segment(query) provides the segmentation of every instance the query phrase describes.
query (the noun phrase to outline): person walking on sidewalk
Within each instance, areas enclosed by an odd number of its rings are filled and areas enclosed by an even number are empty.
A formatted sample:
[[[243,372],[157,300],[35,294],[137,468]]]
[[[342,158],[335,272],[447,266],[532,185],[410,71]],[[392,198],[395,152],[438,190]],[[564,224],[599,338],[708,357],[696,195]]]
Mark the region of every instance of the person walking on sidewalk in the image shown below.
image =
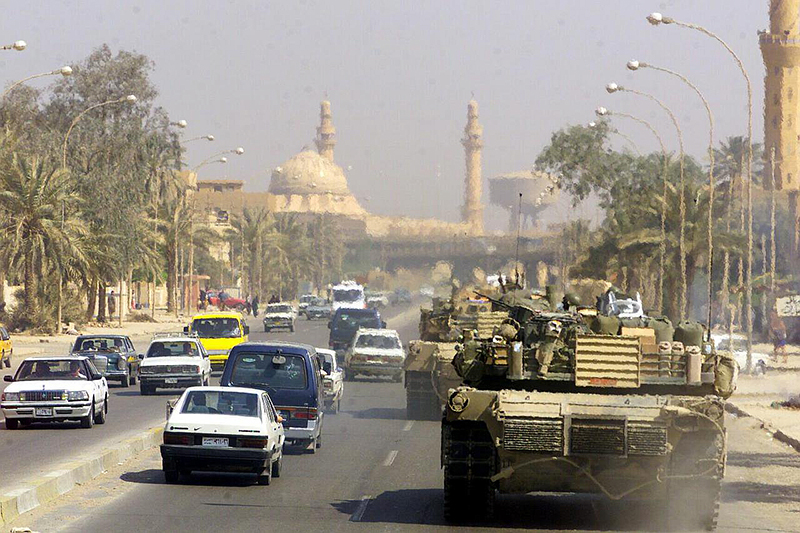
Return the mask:
[[[783,321],[774,308],[770,315],[770,333],[773,344],[773,360],[777,362],[778,354],[782,354],[784,364],[788,362],[788,357],[786,353],[787,335],[786,327]]]
[[[116,296],[113,288],[108,296],[108,312],[109,318],[113,317],[116,311]]]
[[[257,293],[252,299],[251,304],[253,317],[258,317],[259,298]]]

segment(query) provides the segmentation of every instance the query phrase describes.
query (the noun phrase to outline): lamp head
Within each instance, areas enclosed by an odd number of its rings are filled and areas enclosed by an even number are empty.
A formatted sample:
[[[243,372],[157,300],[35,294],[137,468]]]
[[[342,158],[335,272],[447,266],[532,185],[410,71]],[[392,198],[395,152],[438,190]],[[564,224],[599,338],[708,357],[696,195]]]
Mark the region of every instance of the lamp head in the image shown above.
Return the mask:
[[[639,61],[635,60],[629,60],[626,65],[628,70],[635,71],[639,69],[641,65]]]
[[[178,127],[182,129],[186,128],[188,124],[186,120],[180,119],[182,120],[177,121],[176,124]]]
[[[209,141],[214,141],[215,139],[214,135],[209,134],[204,137]]]
[[[602,117],[609,115],[610,113],[607,108],[601,106],[597,108],[596,107],[595,113],[597,116]]]
[[[125,97],[125,101],[129,102],[130,103],[134,103],[137,101],[137,97],[135,95],[131,94]]]
[[[244,154],[245,151],[243,147],[238,147],[233,151],[236,155],[240,155]]]
[[[592,128],[596,127],[597,123],[595,121],[591,121],[586,125],[590,128]]]
[[[612,82],[607,84],[605,88],[608,93],[612,94],[620,90],[620,88],[617,83]]]
[[[223,163],[227,163],[228,159],[227,158],[223,156],[218,161],[218,162]]]
[[[27,43],[23,40],[17,40],[19,41],[15,41],[12,45],[13,50],[21,51],[23,50],[27,47]]]
[[[656,26],[664,22],[664,19],[662,14],[658,12],[653,12],[646,17],[647,21],[652,25]]]
[[[63,76],[67,77],[68,76],[72,75],[73,71],[73,69],[69,66],[63,66],[58,72]]]

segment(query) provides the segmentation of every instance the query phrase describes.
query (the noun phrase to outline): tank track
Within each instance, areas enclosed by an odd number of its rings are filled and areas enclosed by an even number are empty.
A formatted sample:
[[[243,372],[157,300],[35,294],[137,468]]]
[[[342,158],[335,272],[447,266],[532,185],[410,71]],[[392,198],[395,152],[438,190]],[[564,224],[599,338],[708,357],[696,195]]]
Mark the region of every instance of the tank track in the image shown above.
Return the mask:
[[[431,377],[430,372],[418,372],[408,371],[406,374],[406,404],[407,418],[410,420],[441,420],[441,405],[431,382]]]
[[[491,436],[483,423],[471,421],[459,421],[451,423],[442,423],[442,460],[444,468],[444,516],[446,520],[455,522],[467,519],[488,519],[493,516],[496,494],[496,484],[490,479],[497,469],[497,456]]]
[[[689,528],[713,531],[717,529],[722,479],[724,474],[723,439],[719,433],[698,432],[686,434],[676,447],[672,455],[669,468],[669,475],[699,475],[710,468],[710,461],[716,461],[716,467],[705,476],[690,478],[673,478],[668,480],[666,514],[666,526],[668,530],[679,531]]]

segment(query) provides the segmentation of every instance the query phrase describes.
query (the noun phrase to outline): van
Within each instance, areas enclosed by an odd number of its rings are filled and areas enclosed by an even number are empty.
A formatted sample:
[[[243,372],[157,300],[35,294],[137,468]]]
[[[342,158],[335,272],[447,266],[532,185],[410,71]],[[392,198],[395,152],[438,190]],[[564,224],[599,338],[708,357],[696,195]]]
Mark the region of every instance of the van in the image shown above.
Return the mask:
[[[242,315],[236,312],[210,312],[194,316],[190,325],[184,328],[185,334],[196,334],[209,356],[212,368],[218,368],[223,366],[227,360],[229,351],[235,346],[248,340],[249,328],[246,324]]]
[[[313,346],[284,342],[250,342],[237,345],[231,349],[220,382],[222,386],[254,388],[268,392],[272,401],[282,418],[287,443],[306,447],[311,454],[321,447],[321,435],[324,412],[322,375],[318,357]]]
[[[381,320],[380,313],[375,309],[338,308],[335,312],[331,320],[328,324],[330,330],[329,341],[329,347],[335,351],[340,353],[345,351],[349,348],[355,334],[360,328],[380,329],[387,325]]]

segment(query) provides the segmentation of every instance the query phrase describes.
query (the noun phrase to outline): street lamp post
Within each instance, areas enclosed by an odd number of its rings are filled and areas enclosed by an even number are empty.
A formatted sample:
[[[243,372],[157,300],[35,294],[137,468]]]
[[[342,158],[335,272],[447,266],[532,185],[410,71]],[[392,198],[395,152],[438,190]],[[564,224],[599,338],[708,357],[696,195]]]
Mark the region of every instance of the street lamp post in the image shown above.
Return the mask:
[[[686,210],[684,192],[685,187],[684,172],[684,149],[682,131],[673,112],[662,101],[651,94],[623,87],[612,82],[606,85],[607,92],[611,94],[618,92],[628,92],[645,97],[656,103],[667,113],[675,128],[678,136],[680,152],[679,155],[679,172],[680,176],[679,193],[679,213],[680,217],[679,240],[679,248],[681,279],[681,289],[679,297],[679,313],[680,319],[684,319],[686,315],[687,294],[688,290],[687,283],[687,272],[685,248],[685,214]]]
[[[23,40],[18,40],[11,44],[7,45],[0,46],[0,50],[9,50],[22,51],[27,47],[27,43]]]
[[[91,106],[80,113],[76,117],[72,122],[64,138],[62,152],[62,168],[66,170],[66,163],[67,147],[70,134],[75,126],[85,114],[94,109],[107,105],[124,102],[135,103],[137,99],[136,96],[131,94],[121,98],[104,102]],[[60,332],[62,317],[62,295],[63,273],[61,270],[59,276],[57,303],[57,332]],[[120,321],[122,316],[121,301],[120,299]]]
[[[180,144],[183,145],[190,142],[203,139],[206,140],[210,141],[214,141],[215,139],[214,135],[207,135],[199,136],[192,138],[191,138],[181,142]]]
[[[715,189],[714,174],[714,118],[709,103],[697,86],[684,76],[670,69],[653,65],[635,60],[627,62],[627,68],[632,71],[636,71],[643,67],[666,73],[679,79],[694,91],[703,103],[709,122],[709,141],[708,150],[710,163],[709,168],[709,185],[708,228],[707,234],[708,250],[707,266],[708,276],[707,292],[708,296],[708,314],[707,319],[709,340],[711,330],[713,291],[713,210]]]
[[[598,107],[595,111],[596,115],[600,117],[613,116],[618,116],[630,119],[643,125],[651,131],[658,141],[661,149],[664,168],[663,171],[663,187],[660,218],[661,234],[659,260],[659,276],[656,307],[663,312],[663,284],[665,264],[666,246],[666,197],[668,189],[668,160],[667,153],[663,139],[656,129],[647,121],[636,116],[620,112],[612,112],[604,107]]]
[[[745,288],[745,320],[747,339],[747,367],[745,371],[749,371],[752,365],[752,319],[751,315],[752,301],[752,264],[753,230],[752,191],[752,114],[752,88],[749,76],[740,58],[722,38],[706,28],[695,24],[679,21],[656,12],[654,12],[646,17],[649,23],[655,26],[662,24],[674,24],[678,26],[698,31],[716,40],[729,52],[743,75],[746,84],[748,111],[747,162],[747,191],[746,195],[747,213],[747,250]]]
[[[170,125],[172,125],[176,126],[181,129],[185,129],[188,125],[188,121],[182,119],[175,122],[170,122]]]
[[[61,75],[65,77],[69,76],[73,73],[73,69],[69,66],[64,66],[59,69],[43,73],[36,74],[25,78],[14,83],[5,90],[0,97],[1,100],[6,97],[13,89],[22,84],[30,80],[41,77],[56,75]]]

